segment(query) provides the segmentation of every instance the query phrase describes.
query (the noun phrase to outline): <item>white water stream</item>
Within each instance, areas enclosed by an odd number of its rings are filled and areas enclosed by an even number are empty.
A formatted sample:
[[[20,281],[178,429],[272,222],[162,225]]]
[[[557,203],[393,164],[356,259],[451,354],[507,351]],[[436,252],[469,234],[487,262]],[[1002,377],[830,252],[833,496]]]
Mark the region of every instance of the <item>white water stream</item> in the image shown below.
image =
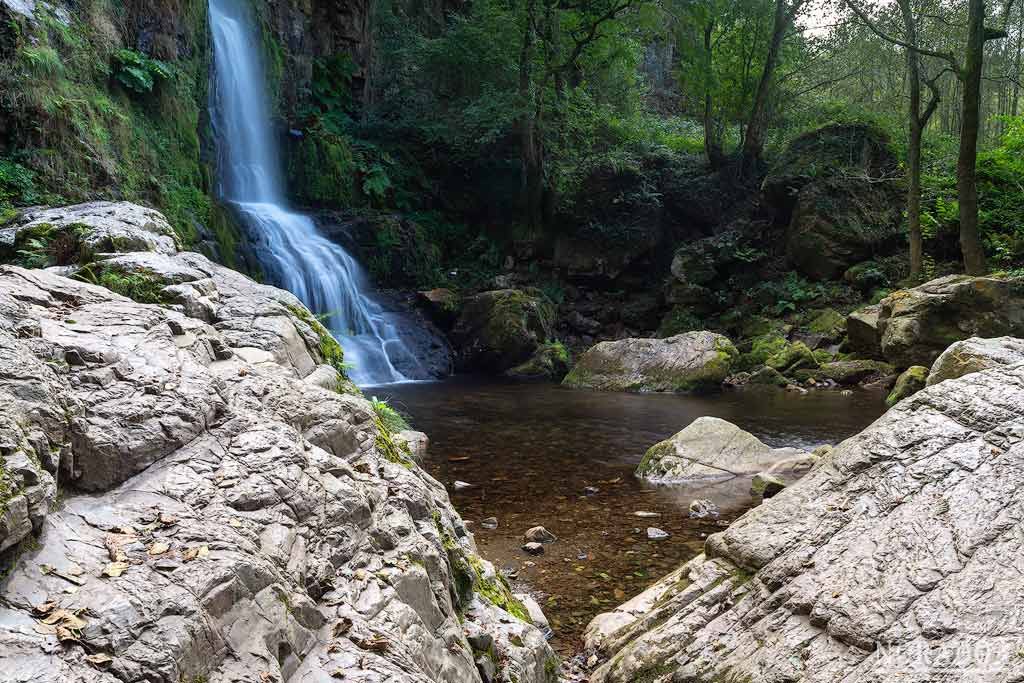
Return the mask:
[[[370,297],[371,289],[365,271],[342,247],[322,235],[310,217],[288,210],[277,144],[272,126],[258,34],[249,4],[243,0],[210,0],[210,20],[214,44],[215,86],[211,98],[215,135],[218,141],[220,189],[223,200],[235,208],[241,221],[257,244],[257,255],[270,282],[292,292],[316,314],[324,317],[324,323],[343,346],[350,377],[359,385],[395,383],[409,379],[395,368],[419,365],[397,333],[394,319]]]

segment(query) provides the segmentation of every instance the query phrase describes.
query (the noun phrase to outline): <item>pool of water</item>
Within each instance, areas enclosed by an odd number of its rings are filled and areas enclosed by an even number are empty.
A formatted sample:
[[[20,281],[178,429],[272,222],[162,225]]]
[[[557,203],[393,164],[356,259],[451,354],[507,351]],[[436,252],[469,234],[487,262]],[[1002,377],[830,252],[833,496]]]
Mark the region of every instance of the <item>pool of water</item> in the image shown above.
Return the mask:
[[[456,378],[437,383],[398,385],[366,390],[366,394],[386,398],[432,439],[424,467],[449,488],[455,506],[470,524],[482,555],[512,577],[514,588],[532,593],[542,605],[555,631],[553,646],[567,656],[578,650],[583,630],[593,616],[623,602],[701,551],[705,537],[746,511],[753,504],[747,478],[696,486],[655,486],[636,479],[632,473],[647,448],[705,415],[727,419],[774,446],[812,447],[836,443],[862,430],[884,411],[883,395],[861,392],[846,396],[828,390],[801,395],[773,389],[747,388],[706,396],[605,393],[567,389],[551,384],[516,383],[470,378]],[[542,556],[532,557],[521,550],[524,531],[540,524],[559,537]],[[689,503],[696,498],[711,499],[721,510],[719,521],[689,519]],[[654,526],[671,534],[666,540],[648,541],[646,527]],[[498,518],[497,529],[484,529],[479,522],[488,517]],[[457,493],[452,486],[457,479],[474,487]],[[656,513],[658,517],[636,517],[637,511]],[[587,496],[586,487],[598,489]]]

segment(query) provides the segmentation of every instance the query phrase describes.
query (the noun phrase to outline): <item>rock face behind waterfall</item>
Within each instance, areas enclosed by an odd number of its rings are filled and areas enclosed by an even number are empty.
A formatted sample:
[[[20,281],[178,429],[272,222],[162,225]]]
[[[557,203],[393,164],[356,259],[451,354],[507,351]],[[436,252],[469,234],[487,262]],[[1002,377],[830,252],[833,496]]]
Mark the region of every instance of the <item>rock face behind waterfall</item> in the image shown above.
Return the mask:
[[[157,248],[60,266],[160,305],[138,302],[109,289],[47,271],[0,265],[0,546],[6,573],[0,584],[0,676],[4,681],[58,683],[283,681],[474,682],[497,664],[497,681],[553,682],[558,663],[539,631],[494,568],[476,554],[474,542],[441,485],[414,464],[401,439],[393,439],[359,393],[338,393],[347,386],[331,362],[340,361],[340,350],[292,294],[258,284],[192,253]]]
[[[728,375],[738,352],[725,336],[709,332],[691,332],[664,339],[629,339],[600,343],[588,350],[562,382],[567,386],[612,391],[641,391],[662,392],[687,391],[718,386]]]
[[[602,663],[589,679],[592,683],[750,681],[803,681],[809,683],[908,681],[1012,681],[1024,676],[1024,630],[1020,618],[1024,595],[1024,558],[1020,521],[1024,513],[1024,364],[999,367],[939,383],[899,403],[869,428],[839,445],[808,475],[707,540],[705,552],[624,605],[593,620],[588,631],[588,646],[600,650]]]

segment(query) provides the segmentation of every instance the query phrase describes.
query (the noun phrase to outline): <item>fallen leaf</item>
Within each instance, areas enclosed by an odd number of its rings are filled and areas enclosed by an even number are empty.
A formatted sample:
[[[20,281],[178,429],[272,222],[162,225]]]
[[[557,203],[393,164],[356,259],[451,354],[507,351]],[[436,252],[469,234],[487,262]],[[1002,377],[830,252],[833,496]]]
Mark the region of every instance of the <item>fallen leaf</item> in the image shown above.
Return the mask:
[[[84,572],[83,568],[79,565],[75,563],[72,563],[64,570],[67,575],[73,576],[81,576]]]
[[[36,614],[43,616],[51,612],[58,604],[54,601],[48,601],[38,605],[33,608]]]
[[[278,679],[274,675],[266,671],[260,672],[260,683],[273,683]]]
[[[459,457],[449,457],[448,460],[450,462],[462,462],[469,461],[470,457],[466,456],[463,456]]]
[[[166,526],[170,526],[178,524],[178,518],[172,515],[165,513],[161,512],[158,517],[158,521],[161,525]]]
[[[59,641],[64,642],[78,642],[78,637],[72,630],[62,626],[58,626],[56,630],[56,634]]]
[[[96,654],[85,656],[86,661],[94,665],[100,666],[108,664],[114,660],[110,655],[103,653],[96,653]]]
[[[41,621],[45,624],[61,626],[72,629],[79,630],[85,626],[87,622],[72,611],[65,609],[56,609]]]
[[[354,624],[351,619],[347,617],[345,617],[335,624],[333,631],[333,637],[338,638],[347,634]]]
[[[121,576],[129,567],[129,563],[122,561],[115,561],[117,562],[112,562],[107,565],[102,572],[102,576],[114,578]]]
[[[242,526],[242,522],[235,518],[233,518],[228,521],[230,527],[237,528],[238,528]]]
[[[168,544],[161,542],[154,542],[147,551],[150,556],[156,556],[161,555],[167,552],[171,548]]]
[[[45,624],[41,623],[36,623],[33,627],[34,631],[40,634],[45,635],[55,635],[57,630],[55,626]]]

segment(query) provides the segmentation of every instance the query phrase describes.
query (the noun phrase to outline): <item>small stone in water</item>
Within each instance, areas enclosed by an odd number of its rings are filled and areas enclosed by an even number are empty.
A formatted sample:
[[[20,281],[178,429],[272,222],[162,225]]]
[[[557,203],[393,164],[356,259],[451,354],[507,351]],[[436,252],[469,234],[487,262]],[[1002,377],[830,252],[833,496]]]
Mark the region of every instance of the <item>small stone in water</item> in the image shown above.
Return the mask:
[[[597,487],[590,486],[586,486],[583,490],[584,495],[591,496],[595,495],[600,492]]]
[[[661,529],[653,527],[648,527],[646,531],[648,539],[653,540],[662,540],[667,538],[671,535],[669,533]]]
[[[634,516],[642,518],[650,518],[661,517],[660,513],[645,511],[637,511],[633,513]]]
[[[464,481],[456,480],[453,485],[454,491],[460,491],[468,489],[473,487],[473,485]]]
[[[543,544],[536,542],[530,542],[523,545],[522,548],[524,550],[528,553],[532,555],[540,555],[544,553],[544,548]]]
[[[697,499],[692,501],[689,507],[689,517],[694,518],[703,519],[709,517],[717,518],[719,515],[719,511],[716,505],[709,500],[703,499]]]
[[[556,541],[557,537],[542,526],[537,526],[528,530],[524,535],[524,540],[528,542],[543,543],[550,543]]]
[[[481,521],[480,524],[481,528],[492,530],[498,528],[498,521],[496,517],[488,517]]]

